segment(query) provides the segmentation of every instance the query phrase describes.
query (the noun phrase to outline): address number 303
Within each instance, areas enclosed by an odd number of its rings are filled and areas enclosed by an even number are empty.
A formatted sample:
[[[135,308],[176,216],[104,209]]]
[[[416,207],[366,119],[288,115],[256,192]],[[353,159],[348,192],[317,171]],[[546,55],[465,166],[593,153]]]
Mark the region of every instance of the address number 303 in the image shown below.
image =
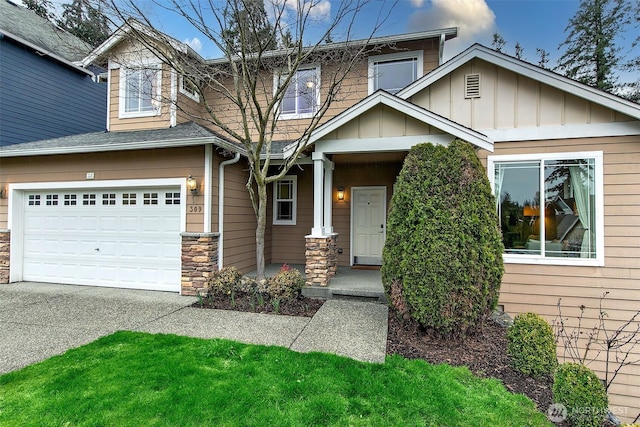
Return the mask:
[[[201,213],[202,211],[202,206],[198,205],[190,205],[188,211],[191,213]]]

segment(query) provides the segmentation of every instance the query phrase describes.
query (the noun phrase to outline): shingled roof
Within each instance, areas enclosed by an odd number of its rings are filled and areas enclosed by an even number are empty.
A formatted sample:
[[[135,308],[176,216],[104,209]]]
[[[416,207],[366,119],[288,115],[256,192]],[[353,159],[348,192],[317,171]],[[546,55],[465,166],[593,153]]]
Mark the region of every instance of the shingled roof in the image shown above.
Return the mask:
[[[80,61],[92,50],[91,46],[78,38],[58,27],[51,22],[39,16],[34,12],[9,0],[0,0],[0,33],[19,42],[24,42],[42,50],[46,54],[51,54],[70,62]]]

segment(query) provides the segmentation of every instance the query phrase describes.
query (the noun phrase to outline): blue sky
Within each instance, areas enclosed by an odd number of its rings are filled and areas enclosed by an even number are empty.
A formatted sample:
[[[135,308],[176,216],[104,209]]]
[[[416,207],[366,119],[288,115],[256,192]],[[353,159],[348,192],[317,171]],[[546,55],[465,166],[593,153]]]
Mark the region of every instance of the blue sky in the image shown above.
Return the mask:
[[[504,49],[506,53],[514,55],[516,41],[524,47],[524,59],[537,64],[536,48],[545,49],[550,55],[549,66],[553,66],[561,53],[558,49],[559,44],[566,39],[565,28],[578,9],[580,0],[400,0],[396,2],[389,0],[369,0],[369,6],[359,17],[354,38],[366,38],[372,30],[372,22],[380,9],[387,9],[395,3],[392,12],[376,35],[388,35],[452,27],[458,27],[458,37],[445,44],[445,61],[477,42],[491,47],[492,35],[497,31],[507,43]],[[215,58],[220,56],[213,43],[173,13],[159,7],[158,4],[168,3],[168,0],[134,0],[135,4],[151,17],[161,31],[189,44],[205,58]],[[312,2],[320,13],[316,25],[323,29],[323,18],[329,19],[339,7],[339,0],[264,0],[290,3],[303,2]],[[631,44],[637,34],[628,32],[625,39],[618,40],[625,56],[640,57],[640,45],[632,51]],[[622,80],[629,81],[637,80],[638,76],[626,74]],[[72,0],[53,0],[56,4],[69,2]],[[334,34],[334,41],[341,40],[340,34]],[[209,0],[215,4],[220,0]]]
[[[559,44],[566,39],[565,28],[578,9],[580,0],[399,0],[377,35],[388,35],[458,26],[458,37],[445,45],[445,59],[449,59],[476,42],[491,46],[493,33],[498,32],[507,42],[504,51],[512,56],[515,52],[515,45],[518,41],[524,49],[524,58],[533,63],[538,63],[536,48],[545,49],[550,55],[550,66],[554,65],[561,52],[558,48]],[[190,43],[205,57],[216,57],[220,54],[214,50],[211,43],[194,32],[182,26],[175,19],[164,19],[158,16],[163,29],[177,38]],[[372,0],[367,11],[361,14],[356,37],[367,37],[371,29],[371,22],[380,8],[388,8],[393,2],[386,0]],[[640,46],[631,51],[631,45],[634,35],[630,33],[620,43],[627,55],[640,56]],[[333,12],[337,7],[338,0],[312,0],[324,13],[330,8]],[[333,38],[339,40],[339,34]],[[321,19],[317,25],[322,26]]]

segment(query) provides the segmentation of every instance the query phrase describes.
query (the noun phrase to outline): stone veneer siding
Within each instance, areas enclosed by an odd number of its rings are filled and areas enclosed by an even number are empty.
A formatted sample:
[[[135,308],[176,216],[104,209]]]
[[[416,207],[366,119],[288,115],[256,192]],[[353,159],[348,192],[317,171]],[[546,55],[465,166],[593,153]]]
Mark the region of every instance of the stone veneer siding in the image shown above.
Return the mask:
[[[320,237],[306,236],[306,247],[305,254],[306,258],[305,273],[307,286],[328,286],[332,277],[336,275],[337,269],[337,243],[338,233],[327,236]]]
[[[204,288],[212,272],[217,271],[218,267],[218,253],[219,233],[182,233],[181,280],[181,295],[197,295],[198,291]]]
[[[10,231],[6,230],[0,230],[0,284],[4,284],[9,283],[10,263]]]

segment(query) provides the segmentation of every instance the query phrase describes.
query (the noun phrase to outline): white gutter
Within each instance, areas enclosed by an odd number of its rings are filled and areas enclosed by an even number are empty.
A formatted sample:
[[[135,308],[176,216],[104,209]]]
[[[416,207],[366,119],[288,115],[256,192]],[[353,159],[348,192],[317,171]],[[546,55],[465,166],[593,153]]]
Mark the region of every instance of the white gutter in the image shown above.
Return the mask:
[[[232,159],[221,162],[219,166],[219,185],[218,189],[219,193],[218,208],[218,232],[219,236],[218,247],[218,268],[219,270],[223,268],[224,242],[224,236],[223,232],[224,228],[224,170],[225,166],[237,163],[240,158],[240,153],[236,151],[234,158]]]

